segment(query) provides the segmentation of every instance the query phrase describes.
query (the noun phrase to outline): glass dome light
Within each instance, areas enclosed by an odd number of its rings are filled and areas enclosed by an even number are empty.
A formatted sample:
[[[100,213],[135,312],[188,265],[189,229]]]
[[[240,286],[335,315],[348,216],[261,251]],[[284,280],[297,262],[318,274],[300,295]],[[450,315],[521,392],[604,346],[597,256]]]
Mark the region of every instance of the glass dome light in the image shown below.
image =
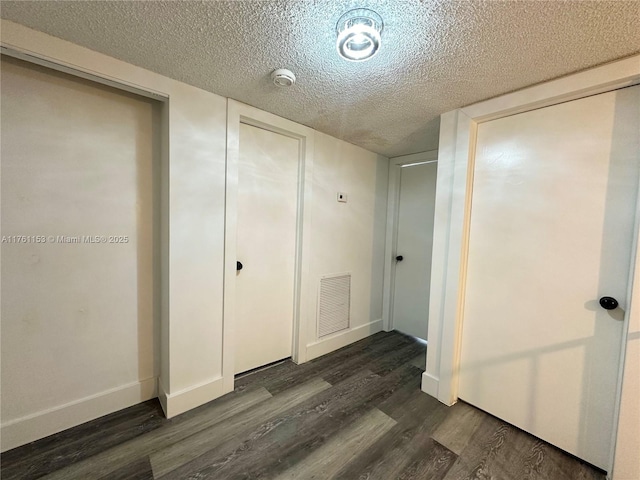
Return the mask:
[[[362,8],[349,11],[340,17],[336,26],[337,33],[338,35],[336,45],[338,52],[344,59],[351,61],[364,61],[374,56],[377,52],[381,44],[381,34],[383,27],[382,17],[372,10]]]

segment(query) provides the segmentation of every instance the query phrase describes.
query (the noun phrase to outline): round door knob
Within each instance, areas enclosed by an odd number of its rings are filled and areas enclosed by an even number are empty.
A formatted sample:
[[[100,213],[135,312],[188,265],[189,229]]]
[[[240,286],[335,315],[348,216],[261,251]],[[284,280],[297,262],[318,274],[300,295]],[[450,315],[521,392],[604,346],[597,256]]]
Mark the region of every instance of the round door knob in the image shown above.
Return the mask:
[[[243,264],[239,261],[237,261],[237,265],[236,267],[237,271],[239,271],[243,269]]]
[[[395,257],[396,261],[398,261],[398,262],[403,260],[403,256],[401,255],[399,255]]]
[[[615,298],[606,296],[600,299],[599,302],[602,308],[606,309],[607,310],[613,310],[617,308],[619,304],[618,305],[618,301]]]

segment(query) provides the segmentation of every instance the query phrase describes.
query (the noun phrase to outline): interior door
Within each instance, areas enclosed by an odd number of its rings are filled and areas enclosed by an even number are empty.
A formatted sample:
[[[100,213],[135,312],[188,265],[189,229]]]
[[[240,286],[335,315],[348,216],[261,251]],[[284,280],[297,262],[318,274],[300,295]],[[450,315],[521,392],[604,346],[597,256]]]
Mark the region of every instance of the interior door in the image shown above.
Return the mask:
[[[393,311],[393,328],[399,331],[426,340],[428,328],[429,297],[435,197],[437,161],[405,166],[400,169],[400,189],[398,215],[398,221]]]
[[[462,340],[459,397],[601,468],[607,469],[614,413],[624,311],[627,307],[627,292],[640,161],[640,87],[636,86],[532,111],[481,124],[478,128]],[[608,311],[599,304],[601,297],[615,297],[621,306]]]
[[[246,124],[240,124],[239,170],[237,212],[237,257],[243,269],[237,271],[236,292],[236,374],[291,356],[292,342],[294,298],[294,280],[297,204],[299,141],[292,138]]]
[[[1,383],[2,451],[12,448],[155,396],[155,338],[157,309],[154,284],[158,271],[155,259],[156,243],[154,128],[157,106],[149,100],[2,55],[1,63],[2,177],[2,257],[1,274],[2,288]],[[128,392],[110,397],[106,392]]]

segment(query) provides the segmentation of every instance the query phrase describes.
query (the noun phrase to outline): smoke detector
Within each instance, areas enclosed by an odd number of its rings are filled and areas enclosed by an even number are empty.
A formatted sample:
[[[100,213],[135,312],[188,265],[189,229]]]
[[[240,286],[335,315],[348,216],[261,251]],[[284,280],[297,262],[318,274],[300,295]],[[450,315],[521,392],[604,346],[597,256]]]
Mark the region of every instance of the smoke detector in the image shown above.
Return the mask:
[[[296,78],[293,72],[287,69],[277,69],[272,72],[271,77],[274,84],[279,87],[289,87],[295,84]]]

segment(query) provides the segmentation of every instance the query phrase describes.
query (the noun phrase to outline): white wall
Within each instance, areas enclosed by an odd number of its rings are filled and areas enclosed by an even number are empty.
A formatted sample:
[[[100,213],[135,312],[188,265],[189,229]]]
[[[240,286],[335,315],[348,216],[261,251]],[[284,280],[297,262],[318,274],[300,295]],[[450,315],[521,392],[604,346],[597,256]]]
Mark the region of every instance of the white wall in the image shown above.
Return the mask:
[[[311,219],[311,252],[309,305],[304,306],[307,322],[307,359],[311,359],[381,330],[382,326],[382,297],[389,160],[383,157],[319,132],[314,132],[313,201],[310,209]],[[318,340],[317,335],[317,300],[320,278],[324,275],[351,272],[351,330]],[[347,203],[337,202],[337,192],[347,193]]]
[[[225,394],[232,382],[223,378],[224,367],[222,354],[225,174],[227,99],[2,19],[1,30],[3,45],[39,58],[136,89],[153,92],[168,99],[161,110],[160,192],[160,252],[157,260],[160,265],[160,369],[158,394],[167,416],[171,417]],[[316,144],[312,202],[307,202],[305,212],[312,220],[310,255],[313,260],[309,275],[300,283],[310,286],[309,300],[301,306],[303,320],[309,328],[307,358],[313,358],[381,330],[388,159],[323,134],[312,132]],[[322,342],[314,342],[316,327],[317,289],[320,275],[346,271],[352,272],[352,329]],[[93,418],[120,407],[106,396],[98,395],[86,409],[87,417]],[[337,190],[350,195],[347,205],[336,202]],[[38,431],[39,414],[31,418]],[[33,431],[31,439],[39,438],[43,432]]]
[[[226,102],[225,98],[173,81],[170,95],[169,114],[169,165],[168,178],[169,198],[168,203],[169,245],[168,292],[163,292],[168,302],[168,345],[164,345],[169,363],[168,372],[163,372],[161,387],[167,394],[167,415],[173,416],[222,394],[222,311],[224,244],[224,213]]]
[[[28,441],[34,425],[28,420],[34,414],[40,424],[47,424],[50,433],[67,426],[56,417],[42,413],[51,409],[71,411],[80,398],[89,403],[91,397],[110,395],[117,406],[124,407],[156,396],[156,371],[153,353],[158,311],[153,279],[160,274],[154,264],[154,250],[157,246],[153,183],[157,170],[154,165],[154,117],[160,112],[151,101],[12,59],[3,59],[1,72],[2,166],[2,236],[24,235],[36,238],[32,243],[2,243],[2,393],[3,446]],[[85,243],[82,237],[100,235],[119,243]],[[63,243],[65,237],[80,243]],[[87,419],[83,413],[77,413],[79,419]]]

